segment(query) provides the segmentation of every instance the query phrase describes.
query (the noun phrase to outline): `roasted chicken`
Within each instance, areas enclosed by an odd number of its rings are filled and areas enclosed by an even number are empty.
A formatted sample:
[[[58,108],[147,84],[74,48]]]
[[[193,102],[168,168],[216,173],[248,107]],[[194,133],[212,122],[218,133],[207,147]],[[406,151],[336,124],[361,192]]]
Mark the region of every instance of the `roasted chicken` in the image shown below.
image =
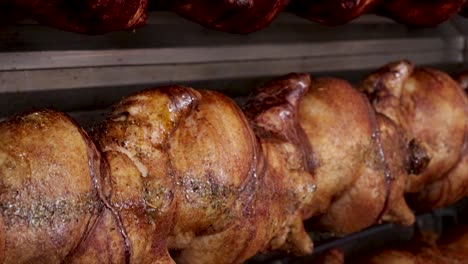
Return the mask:
[[[358,231],[384,219],[392,219],[403,224],[411,224],[414,218],[401,197],[401,180],[396,181],[394,186],[393,178],[401,178],[400,174],[392,175],[400,169],[389,170],[382,145],[379,127],[374,111],[364,96],[345,81],[329,78],[313,80],[310,90],[303,99],[300,106],[299,117],[300,125],[304,130],[311,145],[314,153],[317,165],[315,172],[317,183],[317,190],[312,203],[304,209],[308,218],[314,216],[311,227],[339,234],[345,234]],[[384,130],[386,151],[401,151],[387,147],[387,140],[391,140],[393,131]],[[385,128],[386,122],[381,120],[380,125]],[[394,210],[394,206],[400,208]]]
[[[272,206],[280,206],[274,211],[279,213],[275,218],[281,219],[281,213],[286,215],[280,226],[274,225],[279,230],[270,244],[269,249],[280,249],[300,255],[310,253],[312,249],[312,244],[304,228],[302,221],[308,217],[304,213],[303,209],[312,203],[316,188],[314,174],[315,162],[313,152],[304,132],[298,122],[298,109],[300,101],[309,88],[311,80],[307,74],[290,74],[275,79],[267,83],[258,89],[244,107],[244,111],[253,127],[261,146],[267,165],[265,183],[260,188],[271,191],[275,190],[277,194],[272,196]]]
[[[114,31],[123,30],[131,30],[144,25],[146,18],[147,0],[12,0],[14,7],[41,23],[61,30],[85,34],[102,34]]]
[[[205,27],[216,30],[233,33],[250,33],[261,29],[269,25],[288,4],[290,0],[226,0],[222,1],[202,0],[161,0],[167,9],[174,12],[183,17],[200,24]]]
[[[417,27],[433,27],[447,20],[452,16],[459,12],[462,6],[465,4],[466,0],[434,0],[430,1],[422,0],[387,0],[383,1],[378,13],[389,17],[400,23],[410,26]]]
[[[384,264],[421,264],[425,263],[434,264],[445,264],[449,263],[458,264],[466,263],[468,256],[467,250],[468,248],[468,230],[467,226],[458,226],[453,228],[436,241],[425,241],[418,237],[409,242],[392,249],[385,249],[372,253],[368,256],[363,256],[357,259],[351,259],[344,263],[361,263]]]
[[[114,199],[128,205],[128,210],[140,212],[149,223],[138,228],[132,223],[137,217],[130,213],[128,217],[122,216],[123,224],[131,241],[141,241],[138,237],[143,235],[159,244],[158,248],[169,248],[176,263],[241,263],[261,251],[279,249],[299,254],[312,253],[312,243],[302,224],[302,205],[310,201],[315,189],[314,180],[310,173],[311,168],[293,125],[297,97],[308,88],[309,76],[298,76],[297,79],[287,79],[282,82],[285,86],[276,86],[287,93],[278,94],[281,105],[270,105],[268,99],[278,95],[260,95],[251,102],[260,108],[252,108],[251,114],[257,127],[262,126],[269,137],[259,143],[242,112],[230,99],[218,93],[209,91],[196,91],[189,88],[175,86],[146,91],[126,98],[116,106],[111,117],[94,131],[94,135],[110,166],[111,178],[122,177],[119,189],[123,191]],[[145,260],[166,263],[160,258],[148,259],[152,247],[132,248],[132,256],[138,253],[141,258],[134,258],[137,264]],[[125,187],[129,182],[138,184],[133,192]],[[124,197],[135,197],[137,202],[130,202]],[[124,180],[124,175],[132,175],[132,180]],[[270,124],[280,124],[280,127],[269,127]]]
[[[369,98],[345,81],[332,78],[311,79],[308,74],[291,74],[274,79],[254,92],[241,109],[229,98],[216,92],[179,86],[168,86],[142,91],[125,98],[114,106],[110,116],[91,131],[92,139],[65,114],[47,110],[21,114],[0,123],[0,250],[0,263],[242,263],[257,253],[275,250],[301,255],[312,253],[313,244],[304,227],[303,220],[315,231],[324,231],[339,235],[355,232],[382,221],[406,225],[414,223],[414,215],[405,202],[404,192],[414,208],[423,209],[444,206],[467,195],[466,155],[467,99],[459,85],[446,74],[426,68],[415,68],[408,61],[388,65],[368,77],[360,86]],[[332,252],[323,258],[340,263],[344,257],[338,252]],[[466,87],[462,74],[457,80]]]
[[[468,80],[468,73],[464,72],[454,77],[460,86],[465,92],[465,97],[462,96],[465,100],[464,106],[465,120],[464,141],[458,161],[443,177],[444,178],[425,187],[424,191],[420,193],[418,199],[425,202],[420,205],[425,205],[425,209],[429,209],[447,206],[455,202],[468,195],[468,99],[466,95],[467,94]]]
[[[362,84],[362,89],[367,93],[377,112],[388,117],[403,129],[410,151],[407,168],[410,173],[406,186],[406,192],[412,193],[411,198],[415,206],[426,202],[427,198],[418,197],[418,193],[424,193],[433,188],[438,188],[442,185],[430,186],[435,182],[448,180],[445,176],[456,164],[460,159],[464,141],[466,117],[465,119],[466,99],[462,91],[456,82],[446,74],[432,69],[424,68],[414,68],[411,63],[405,61],[387,65],[368,77]],[[421,171],[420,175],[414,174]]]
[[[291,5],[291,11],[292,11],[300,16],[315,22],[327,25],[338,25],[345,24],[366,13],[367,13],[377,6],[382,0],[330,0],[292,0]]]
[[[1,240],[0,263],[73,263],[75,254],[90,245],[87,239],[94,228],[105,218],[118,223],[117,219],[105,202],[108,191],[103,182],[106,170],[100,160],[100,155],[83,130],[64,114],[51,111],[38,111],[18,115],[0,123],[0,170]],[[113,248],[105,247],[101,249],[101,254],[118,254],[119,245],[115,243]],[[119,238],[123,238],[118,225],[112,225],[115,231],[105,230]]]

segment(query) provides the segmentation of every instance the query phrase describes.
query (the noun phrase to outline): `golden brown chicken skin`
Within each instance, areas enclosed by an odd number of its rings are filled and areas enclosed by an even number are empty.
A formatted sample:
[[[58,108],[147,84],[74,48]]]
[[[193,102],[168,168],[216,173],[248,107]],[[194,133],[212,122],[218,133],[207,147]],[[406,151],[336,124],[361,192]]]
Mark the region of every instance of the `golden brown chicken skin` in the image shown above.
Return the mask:
[[[223,1],[201,0],[160,0],[161,5],[183,17],[200,24],[205,27],[220,31],[234,33],[250,33],[261,29],[269,25],[289,3],[289,0],[231,0]]]
[[[170,248],[179,251],[174,256],[178,263],[240,263],[251,257],[259,251],[267,241],[259,234],[262,219],[258,219],[257,208],[261,208],[262,204],[257,204],[258,186],[262,173],[258,167],[260,160],[257,142],[245,116],[232,100],[217,92],[201,90],[198,104],[188,117],[182,121],[170,140],[168,148],[168,153],[176,185],[176,196],[178,201],[176,226],[170,237]]]
[[[465,72],[455,76],[455,80],[459,83],[460,87],[465,90],[463,98],[465,99],[464,106],[465,114],[464,121],[465,119],[464,141],[459,158],[456,164],[444,175],[442,179],[428,185],[415,197],[418,207],[419,208],[425,210],[447,206],[456,202],[464,197],[468,194],[468,99],[466,96],[466,89],[468,86],[468,74]]]
[[[44,110],[20,114],[0,123],[0,202],[1,208],[0,231],[0,263],[58,263],[71,262],[75,253],[86,244],[87,237],[98,220],[98,216],[104,209],[101,190],[102,176],[105,172],[100,161],[100,155],[84,131],[80,128],[66,115],[55,111]]]
[[[97,143],[110,167],[110,183],[113,189],[109,200],[121,220],[121,227],[125,235],[125,244],[128,248],[128,258],[131,263],[174,263],[168,253],[168,237],[173,227],[176,223],[176,211],[177,201],[175,177],[167,151],[171,137],[183,119],[191,113],[200,95],[192,89],[181,87],[166,87],[161,89],[145,91],[126,98],[117,104],[114,108],[111,116],[104,122],[94,129],[93,135]],[[107,234],[104,223],[102,237]]]
[[[415,193],[422,191],[426,185],[441,180],[446,179],[445,175],[453,168],[460,158],[464,141],[465,127],[465,98],[457,83],[446,74],[432,69],[424,68],[415,68],[411,63],[403,61],[387,65],[368,77],[362,84],[362,89],[367,93],[377,112],[384,114],[403,129],[411,152],[407,168],[410,173],[406,187],[406,192]]]
[[[380,219],[389,195],[390,185],[386,183],[385,172],[386,168],[378,141],[377,124],[375,114],[364,96],[345,81],[331,78],[314,79],[310,89],[301,102],[299,110],[299,121],[306,134],[314,152],[317,165],[315,172],[317,188],[313,201],[304,209],[306,217],[316,216],[312,226],[317,229],[329,231],[338,234],[345,234],[355,232],[374,224]]]
[[[270,154],[264,156],[256,137],[243,113],[232,100],[219,93],[205,90],[196,91],[190,88],[177,86],[149,90],[132,95],[117,104],[110,118],[93,131],[94,136],[110,167],[110,178],[115,190],[110,199],[122,221],[122,226],[125,233],[132,263],[170,263],[174,260],[178,263],[241,263],[261,251],[280,249],[302,254],[311,252],[312,244],[303,228],[300,207],[301,201],[292,201],[298,189],[310,196],[314,186],[297,186],[283,179],[284,175],[277,171],[269,169]],[[274,112],[261,122],[281,120],[280,112]],[[285,164],[283,153],[276,152],[278,162]],[[290,161],[294,166],[300,161]],[[171,257],[167,256],[170,249]],[[309,173],[307,180],[311,181]]]
[[[309,206],[313,199],[316,187],[313,172],[315,164],[313,152],[304,132],[298,122],[298,108],[300,101],[309,88],[310,84],[310,77],[306,74],[291,74],[271,80],[258,89],[243,108],[259,140],[266,163],[266,175],[260,192],[271,192],[270,197],[270,222],[268,229],[274,227],[274,237],[268,245],[268,249],[279,249],[293,253],[297,255],[310,254],[312,250],[312,243],[304,228],[302,221],[306,218],[303,211],[304,207]]]

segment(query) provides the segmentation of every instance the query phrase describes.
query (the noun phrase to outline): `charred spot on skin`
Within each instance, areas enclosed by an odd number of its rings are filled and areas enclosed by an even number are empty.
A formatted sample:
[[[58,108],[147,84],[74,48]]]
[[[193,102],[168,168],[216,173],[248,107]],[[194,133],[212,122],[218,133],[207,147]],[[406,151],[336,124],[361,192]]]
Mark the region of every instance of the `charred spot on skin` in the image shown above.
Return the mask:
[[[418,143],[416,139],[412,139],[409,143],[408,145],[409,153],[406,164],[406,171],[410,174],[421,174],[428,166],[430,161],[430,157],[429,157],[425,148]]]

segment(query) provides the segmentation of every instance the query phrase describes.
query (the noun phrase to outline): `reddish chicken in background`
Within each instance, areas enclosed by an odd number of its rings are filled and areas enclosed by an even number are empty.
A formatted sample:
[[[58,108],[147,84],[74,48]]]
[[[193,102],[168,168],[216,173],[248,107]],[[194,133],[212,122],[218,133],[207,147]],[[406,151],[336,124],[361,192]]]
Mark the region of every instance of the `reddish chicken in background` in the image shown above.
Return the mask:
[[[151,4],[155,9],[174,12],[187,19],[195,22],[207,28],[229,33],[249,33],[257,31],[269,25],[286,7],[290,11],[309,20],[326,25],[340,25],[345,24],[366,13],[373,12],[389,17],[400,23],[414,27],[432,27],[445,21],[461,10],[460,14],[466,14],[465,8],[461,9],[467,0],[437,0],[431,1],[415,0],[270,0],[155,0]],[[11,10],[16,10],[20,13],[32,18],[42,24],[66,31],[92,35],[124,30],[132,30],[143,26],[146,21],[148,0],[23,0],[4,0],[0,7],[1,16],[0,23],[13,22],[18,15],[12,15]]]
[[[385,0],[382,4],[378,12],[378,13],[393,19],[397,22],[408,26],[419,27],[432,27],[444,22],[461,10],[461,7],[465,4],[466,0],[433,0],[429,1],[425,0]]]
[[[290,0],[163,0],[163,6],[183,17],[200,24],[205,27],[220,31],[234,33],[250,33],[261,29],[269,25],[288,4]]]
[[[362,15],[367,13],[377,6],[383,0],[292,0],[291,3],[290,10],[300,16],[315,22],[327,25],[338,25],[345,24]]]
[[[97,34],[102,34],[114,31],[123,30],[131,30],[144,25],[146,20],[147,0],[12,0],[14,6],[32,18],[42,24],[66,31],[92,35]]]

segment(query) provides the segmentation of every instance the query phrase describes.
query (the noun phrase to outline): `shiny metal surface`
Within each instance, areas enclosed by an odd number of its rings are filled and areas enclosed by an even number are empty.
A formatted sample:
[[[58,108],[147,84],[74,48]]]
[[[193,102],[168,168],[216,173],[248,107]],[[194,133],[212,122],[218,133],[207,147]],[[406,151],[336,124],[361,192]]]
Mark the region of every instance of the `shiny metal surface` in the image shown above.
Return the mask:
[[[455,64],[463,62],[465,46],[464,35],[450,22],[431,29],[413,30],[374,16],[366,16],[346,26],[328,27],[314,24],[289,14],[282,15],[273,25],[261,31],[248,35],[227,34],[211,31],[172,15],[157,12],[151,14],[150,22],[146,27],[135,32],[118,32],[102,36],[90,37],[51,29],[26,21],[18,25],[0,29],[0,92],[13,92],[55,90],[116,86],[161,84],[166,83],[270,76],[294,71],[315,72],[333,72],[372,69],[392,60],[409,59],[420,65]]]

